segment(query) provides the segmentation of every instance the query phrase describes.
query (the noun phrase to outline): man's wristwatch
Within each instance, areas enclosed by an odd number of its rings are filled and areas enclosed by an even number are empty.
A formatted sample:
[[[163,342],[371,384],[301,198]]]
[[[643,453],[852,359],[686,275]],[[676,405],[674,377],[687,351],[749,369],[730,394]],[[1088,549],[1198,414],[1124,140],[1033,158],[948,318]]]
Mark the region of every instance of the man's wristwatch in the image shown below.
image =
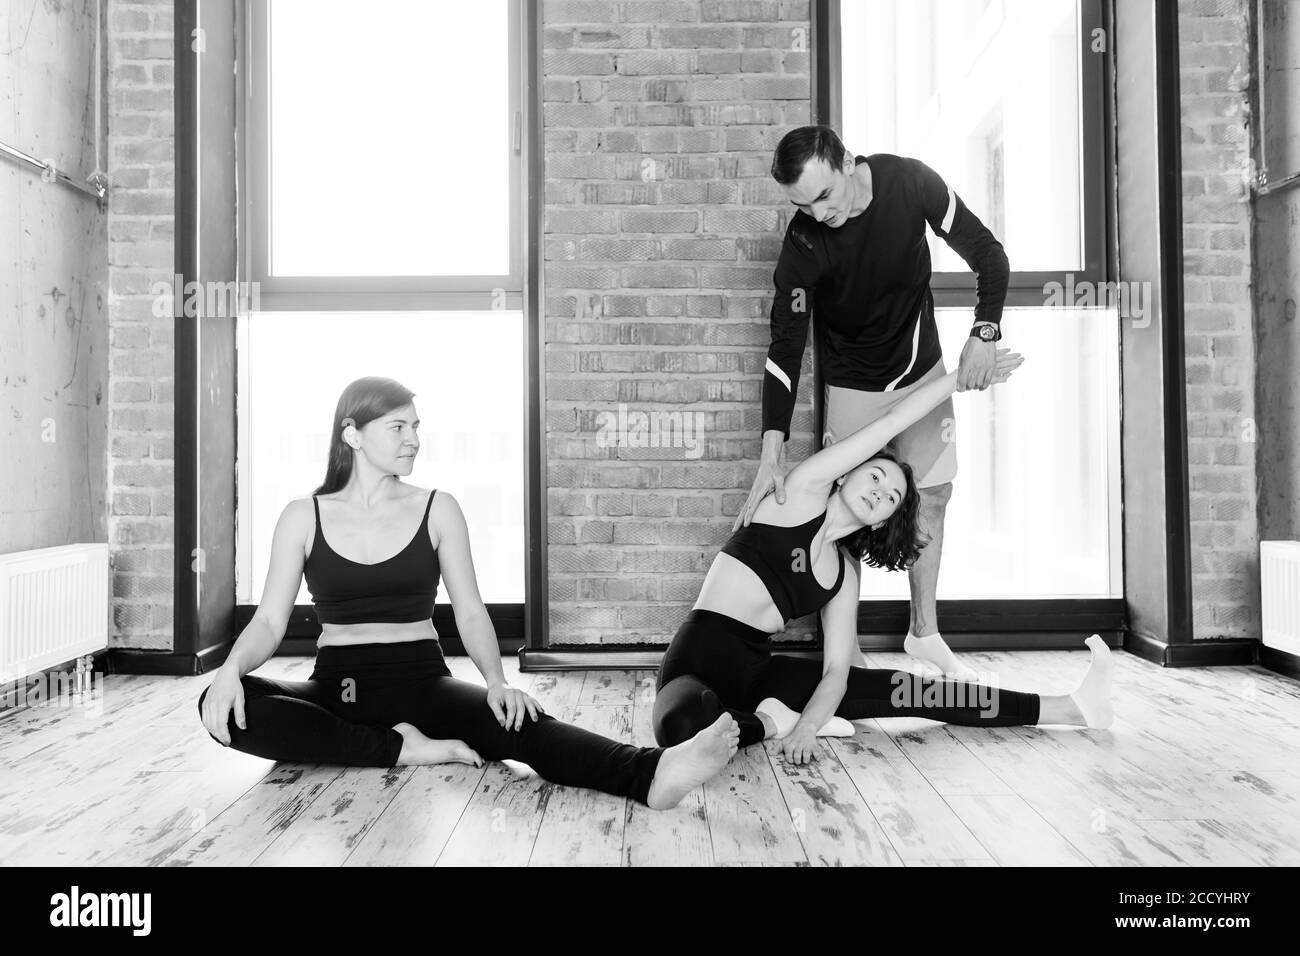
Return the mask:
[[[1002,337],[999,326],[993,323],[978,323],[971,329],[970,336],[975,337],[984,342],[995,342],[1000,341]]]

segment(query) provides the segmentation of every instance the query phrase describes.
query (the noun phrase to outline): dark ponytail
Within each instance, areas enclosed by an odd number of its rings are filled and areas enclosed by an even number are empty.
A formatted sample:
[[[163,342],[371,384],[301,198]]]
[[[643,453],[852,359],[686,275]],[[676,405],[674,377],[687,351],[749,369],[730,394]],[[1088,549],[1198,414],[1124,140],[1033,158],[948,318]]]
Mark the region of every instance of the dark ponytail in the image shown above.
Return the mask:
[[[338,401],[333,419],[326,474],[323,482],[312,495],[332,494],[346,486],[352,474],[356,452],[344,440],[342,434],[346,422],[360,429],[370,422],[411,402],[414,393],[393,379],[371,376],[355,380],[345,388]]]

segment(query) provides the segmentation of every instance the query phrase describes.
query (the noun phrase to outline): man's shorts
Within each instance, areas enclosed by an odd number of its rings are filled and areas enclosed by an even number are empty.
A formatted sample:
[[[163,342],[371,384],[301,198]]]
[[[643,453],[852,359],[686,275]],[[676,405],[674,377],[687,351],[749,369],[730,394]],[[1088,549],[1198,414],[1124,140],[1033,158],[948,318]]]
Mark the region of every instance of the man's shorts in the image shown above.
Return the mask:
[[[957,467],[955,436],[955,418],[952,400],[948,397],[927,415],[893,438],[885,447],[901,461],[907,462],[912,467],[918,489],[945,484],[955,478]],[[883,416],[905,397],[923,384],[942,377],[947,373],[942,358],[913,385],[891,391],[876,392],[826,385],[824,398],[825,422],[823,446],[830,445]]]

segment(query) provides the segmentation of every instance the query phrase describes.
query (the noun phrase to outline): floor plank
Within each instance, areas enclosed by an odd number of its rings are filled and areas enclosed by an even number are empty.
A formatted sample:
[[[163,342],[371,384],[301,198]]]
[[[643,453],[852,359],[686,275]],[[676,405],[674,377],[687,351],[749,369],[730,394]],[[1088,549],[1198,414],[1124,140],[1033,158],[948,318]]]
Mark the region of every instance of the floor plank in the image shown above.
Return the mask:
[[[414,768],[398,767],[376,773],[370,768],[346,768],[326,786],[308,808],[289,822],[265,851],[254,859],[254,866],[296,866],[329,867],[341,866],[408,780]]]
[[[886,866],[901,865],[901,858],[829,742],[819,739],[817,758],[802,765],[787,762],[778,752],[772,756],[773,769],[797,834],[809,862],[814,865],[835,866]]]
[[[619,866],[622,859],[628,798],[586,788],[556,787],[548,799],[529,862],[532,866]],[[584,729],[623,743],[630,743],[632,735],[632,707],[629,680],[626,704],[585,704],[572,709],[561,718]],[[612,694],[601,699],[615,699],[619,695]]]
[[[775,749],[778,745],[770,741],[741,748],[722,772],[704,785],[705,797],[714,862],[721,863],[754,860],[806,863],[808,858],[795,828],[796,824],[785,801],[769,755],[769,748]]]
[[[343,772],[345,768],[302,764],[279,763],[272,771],[188,840],[173,854],[164,861],[163,865],[204,865],[243,866],[252,864],[276,838],[286,831]]]
[[[677,807],[666,811],[656,811],[629,799],[627,805],[627,816],[624,832],[623,861],[630,866],[707,866],[714,862],[705,802],[705,789],[701,787],[690,792]],[[656,746],[652,725],[653,706],[655,697],[654,672],[645,671],[638,674],[633,715],[632,742],[639,746]]]
[[[436,863],[483,779],[487,769],[461,764],[445,764],[433,766],[416,767],[376,821],[367,829],[345,861],[346,866],[431,866]]]
[[[954,795],[947,798],[948,804],[1001,866],[1087,866],[1090,861],[1065,839],[1018,795]]]

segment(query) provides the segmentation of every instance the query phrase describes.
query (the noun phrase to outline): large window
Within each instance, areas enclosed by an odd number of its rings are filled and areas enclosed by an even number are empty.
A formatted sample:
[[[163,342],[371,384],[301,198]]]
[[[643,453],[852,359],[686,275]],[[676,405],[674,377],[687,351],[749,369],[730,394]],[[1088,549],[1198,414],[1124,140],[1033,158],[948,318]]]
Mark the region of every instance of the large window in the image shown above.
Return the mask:
[[[1025,272],[1084,270],[1083,163],[1081,149],[1081,82],[1083,59],[1078,0],[848,0],[842,3],[843,139],[858,153],[887,152],[918,157],[931,165],[1001,239],[1015,270]],[[931,249],[936,272],[960,272],[967,268],[954,251],[931,235]]]
[[[466,514],[481,594],[488,604],[523,604],[525,592],[524,477],[527,350],[523,311],[525,232],[521,197],[525,163],[520,1],[488,0],[474,4],[436,4],[418,0],[369,0],[363,11],[341,0],[251,0],[247,4],[248,106],[241,123],[246,188],[244,274],[257,283],[258,298],[239,324],[237,599],[246,605],[261,599],[275,522],[289,500],[310,494],[322,481],[335,403],[347,383],[366,374],[393,377],[415,391],[422,446],[410,482],[454,493]],[[304,584],[297,603],[311,603]]]
[[[839,48],[830,50],[821,89],[829,91],[823,117],[838,127],[848,148],[858,154],[885,152],[917,157],[935,169],[1004,244],[1012,270],[1003,326],[1006,343],[1027,357],[1009,385],[955,398],[958,472],[947,514],[938,595],[941,599],[1115,598],[1123,595],[1119,466],[1119,312],[1106,281],[1105,117],[1102,75],[1109,46],[1100,3],[1088,0],[832,0],[822,7],[838,26]],[[944,241],[930,234],[938,320],[946,365],[955,369],[970,327],[975,277]],[[864,599],[907,598],[907,576],[874,571],[862,575]]]
[[[501,350],[501,343],[522,343],[522,314],[504,311],[495,313],[255,313],[240,322],[239,555],[237,585],[239,603],[258,603],[269,563],[271,535],[286,503],[310,493],[323,481],[332,417],[339,394],[350,381],[365,374],[380,374],[397,379],[416,393],[414,400],[420,419],[420,449],[410,483],[453,492],[465,513],[481,594],[486,603],[524,602],[523,452],[525,357],[522,345],[512,354]],[[492,354],[492,374],[487,377],[473,357]],[[304,582],[296,604],[311,603]],[[441,589],[437,601],[449,602]]]
[[[1122,595],[1121,581],[1118,324],[1114,311],[1007,309],[1003,331],[1026,361],[1007,384],[955,396],[951,436],[957,444],[958,471],[946,517],[938,596],[944,599],[995,598],[1109,597]],[[939,309],[937,316],[943,350],[953,368],[971,326],[969,309]],[[864,569],[861,595],[867,599],[908,598],[907,574]]]

